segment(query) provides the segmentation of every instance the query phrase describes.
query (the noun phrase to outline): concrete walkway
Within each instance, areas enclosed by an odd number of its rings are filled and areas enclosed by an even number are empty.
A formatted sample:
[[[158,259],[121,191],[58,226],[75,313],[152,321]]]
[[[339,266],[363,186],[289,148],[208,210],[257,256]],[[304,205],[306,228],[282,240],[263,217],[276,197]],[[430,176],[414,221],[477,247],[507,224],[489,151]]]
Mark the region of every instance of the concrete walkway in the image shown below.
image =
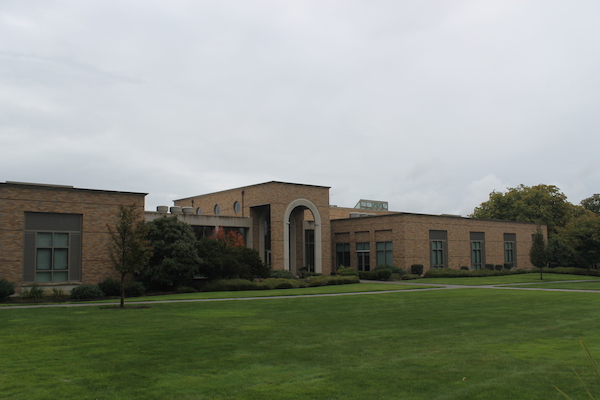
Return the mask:
[[[173,300],[127,301],[125,307],[130,306],[152,304],[179,303],[204,302],[235,301],[261,300],[303,298],[316,297],[346,296],[353,295],[397,293],[409,293],[423,291],[457,289],[493,289],[516,290],[542,291],[565,292],[594,293],[600,294],[600,290],[559,289],[549,288],[535,288],[519,287],[517,286],[536,284],[541,282],[535,282],[489,285],[464,285],[424,283],[401,281],[377,281],[361,280],[361,283],[371,283],[394,284],[406,286],[430,286],[426,288],[422,287],[404,291],[393,290],[361,292],[321,294],[303,295],[290,295],[258,297],[208,299]],[[120,305],[120,300],[114,302],[100,303],[87,302],[83,303],[45,304],[17,305],[8,305],[4,306],[0,305],[0,310],[40,308],[79,307],[112,307]],[[600,281],[600,279],[596,280],[585,280],[551,281],[555,283],[586,282]]]

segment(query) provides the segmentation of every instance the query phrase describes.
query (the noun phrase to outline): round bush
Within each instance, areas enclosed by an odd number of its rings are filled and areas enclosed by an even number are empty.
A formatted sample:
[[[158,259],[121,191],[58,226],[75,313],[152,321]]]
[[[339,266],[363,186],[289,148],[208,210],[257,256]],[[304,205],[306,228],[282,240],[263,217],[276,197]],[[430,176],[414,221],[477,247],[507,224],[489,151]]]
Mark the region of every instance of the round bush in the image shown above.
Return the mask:
[[[5,300],[10,296],[15,293],[15,284],[4,279],[0,279],[0,302]]]
[[[103,293],[107,296],[120,296],[120,283],[118,280],[111,278],[106,278],[98,284],[98,286]]]
[[[381,269],[376,271],[376,275],[378,280],[386,281],[387,280],[391,277],[392,273],[389,269]]]
[[[71,299],[76,300],[93,300],[98,299],[104,297],[104,293],[102,291],[98,286],[94,285],[81,285],[76,287],[71,290]]]

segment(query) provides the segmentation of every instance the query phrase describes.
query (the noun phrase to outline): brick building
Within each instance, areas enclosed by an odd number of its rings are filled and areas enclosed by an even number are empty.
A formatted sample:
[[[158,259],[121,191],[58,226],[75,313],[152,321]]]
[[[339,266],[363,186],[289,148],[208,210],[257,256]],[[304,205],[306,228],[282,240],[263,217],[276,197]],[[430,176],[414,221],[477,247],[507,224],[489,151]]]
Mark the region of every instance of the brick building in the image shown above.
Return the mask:
[[[175,200],[173,207],[159,206],[156,211],[145,211],[147,221],[167,215],[174,216],[192,226],[198,237],[210,235],[218,228],[239,231],[244,237],[247,246],[256,249],[265,263],[273,268],[297,273],[303,268],[330,275],[338,266],[348,266],[360,270],[369,270],[380,264],[392,265],[408,270],[412,264],[422,264],[426,268],[483,268],[485,264],[508,265],[518,268],[531,268],[528,256],[536,224],[474,219],[450,215],[424,215],[389,211],[386,202],[360,200],[354,209],[329,205],[329,187],[274,181]],[[134,204],[143,211],[146,193],[138,193],[74,188],[67,186],[7,182],[0,185],[0,277],[24,286],[34,284],[67,287],[88,283],[93,284],[104,278],[115,275],[110,263],[107,250],[108,234],[107,224],[113,223],[120,204]]]
[[[43,285],[58,285],[66,288],[80,284],[94,284],[103,278],[116,275],[108,259],[107,246],[109,236],[107,225],[114,222],[120,204],[134,204],[143,212],[146,194],[86,189],[79,189],[68,186],[33,184],[7,182],[0,184],[0,271],[0,277],[16,283],[18,288],[36,283]]]

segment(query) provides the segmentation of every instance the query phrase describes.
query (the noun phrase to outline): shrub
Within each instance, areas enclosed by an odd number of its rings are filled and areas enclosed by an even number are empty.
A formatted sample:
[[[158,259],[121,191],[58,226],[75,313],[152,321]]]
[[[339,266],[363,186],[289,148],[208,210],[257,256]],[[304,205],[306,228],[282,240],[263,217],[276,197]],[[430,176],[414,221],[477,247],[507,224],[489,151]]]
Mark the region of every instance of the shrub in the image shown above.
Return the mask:
[[[76,300],[93,300],[98,299],[104,297],[104,294],[100,288],[96,285],[81,285],[76,287],[71,290],[71,299]]]
[[[373,267],[373,271],[386,270],[388,270],[393,274],[405,275],[405,271],[402,269],[401,268],[390,265],[379,265],[374,268]]]
[[[420,264],[413,264],[415,265],[411,265],[411,274],[416,275],[423,276],[424,266]]]
[[[377,278],[377,272],[375,271],[358,271],[358,275],[360,279],[367,280],[376,280]]]
[[[307,279],[308,286],[311,287],[323,286],[334,285],[347,284],[360,283],[360,278],[356,275],[351,275],[343,276],[338,275],[334,276],[326,276],[312,277]]]
[[[411,274],[407,274],[402,276],[402,280],[409,280],[420,279],[421,277],[421,275]]]
[[[258,288],[258,285],[254,282],[244,279],[222,279],[211,282],[204,286],[203,291],[232,291],[255,290]]]
[[[379,280],[386,281],[391,277],[392,273],[389,269],[382,269],[375,271],[377,279]]]
[[[497,271],[502,271],[503,269],[503,265],[495,265],[494,269]]]
[[[485,264],[485,269],[490,270],[494,270],[494,265],[492,264]]]
[[[194,288],[189,286],[180,286],[176,288],[176,292],[181,294],[182,293],[194,293],[198,291]]]
[[[15,293],[15,284],[4,279],[0,279],[0,302],[4,301],[10,296]]]
[[[23,289],[21,292],[20,297],[24,299],[41,299],[44,297],[45,293],[44,289],[38,285],[34,284],[28,289]]]
[[[143,295],[146,293],[146,289],[142,282],[137,281],[133,281],[125,284],[124,287],[125,296],[128,297],[138,297]]]
[[[470,269],[466,266],[462,266],[461,265],[460,270],[468,270]]]
[[[60,288],[53,288],[52,291],[52,298],[58,300],[63,300],[69,298],[69,294],[64,290]]]
[[[337,274],[337,275],[344,276],[357,276],[358,278],[358,272],[352,268],[350,267],[345,267],[338,269]]]
[[[121,295],[120,290],[120,281],[117,280],[112,278],[106,278],[98,284],[98,286],[106,296],[119,296]]]
[[[511,270],[513,266],[513,264],[511,263],[506,263],[503,265],[504,269],[509,270]]]
[[[285,270],[273,270],[271,271],[270,272],[270,277],[272,278],[289,279],[293,279],[297,278],[289,271]]]

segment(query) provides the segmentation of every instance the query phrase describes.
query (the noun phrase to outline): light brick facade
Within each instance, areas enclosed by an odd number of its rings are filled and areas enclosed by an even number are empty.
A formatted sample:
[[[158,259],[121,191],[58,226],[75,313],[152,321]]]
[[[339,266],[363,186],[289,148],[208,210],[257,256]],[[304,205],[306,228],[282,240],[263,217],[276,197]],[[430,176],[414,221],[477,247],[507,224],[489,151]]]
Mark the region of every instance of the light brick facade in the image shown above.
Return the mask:
[[[136,193],[81,189],[64,186],[9,183],[0,183],[0,264],[0,277],[16,283],[18,288],[23,284],[33,283],[24,280],[25,217],[27,213],[43,213],[81,215],[81,280],[62,282],[66,286],[80,284],[95,284],[103,278],[115,275],[108,256],[107,245],[109,237],[107,225],[114,222],[120,204],[127,205],[134,204],[143,212],[145,201],[145,193]]]
[[[358,269],[357,242],[361,248],[361,262],[367,261],[371,270],[382,258],[407,271],[414,264],[422,264],[426,270],[432,267],[432,240],[443,244],[443,268],[473,267],[473,237],[481,243],[482,264],[504,265],[507,261],[507,240],[514,259],[513,266],[517,268],[531,268],[529,253],[533,234],[537,230],[536,224],[472,219],[454,216],[415,214],[329,206],[329,187],[279,182],[275,181],[176,200],[170,214],[206,233],[222,227],[235,228],[245,233],[247,246],[254,248],[273,269],[286,270],[297,273],[304,267],[328,275],[340,265],[336,247],[345,245],[345,265]],[[64,281],[47,283],[47,285],[71,286],[79,284],[94,284],[107,277],[116,276],[110,264],[107,248],[109,237],[107,225],[114,223],[119,205],[135,205],[143,212],[145,193],[138,193],[83,189],[64,186],[15,183],[7,182],[0,184],[0,278],[17,283],[17,287],[31,284],[44,274],[35,260],[38,233],[47,231],[48,218],[56,222],[68,215],[81,222],[72,234],[72,243],[77,243],[69,252],[77,265]],[[168,213],[163,208],[160,212],[146,211],[145,218],[149,221]],[[383,249],[378,260],[378,243]],[[66,277],[65,273],[59,271],[57,277]]]

